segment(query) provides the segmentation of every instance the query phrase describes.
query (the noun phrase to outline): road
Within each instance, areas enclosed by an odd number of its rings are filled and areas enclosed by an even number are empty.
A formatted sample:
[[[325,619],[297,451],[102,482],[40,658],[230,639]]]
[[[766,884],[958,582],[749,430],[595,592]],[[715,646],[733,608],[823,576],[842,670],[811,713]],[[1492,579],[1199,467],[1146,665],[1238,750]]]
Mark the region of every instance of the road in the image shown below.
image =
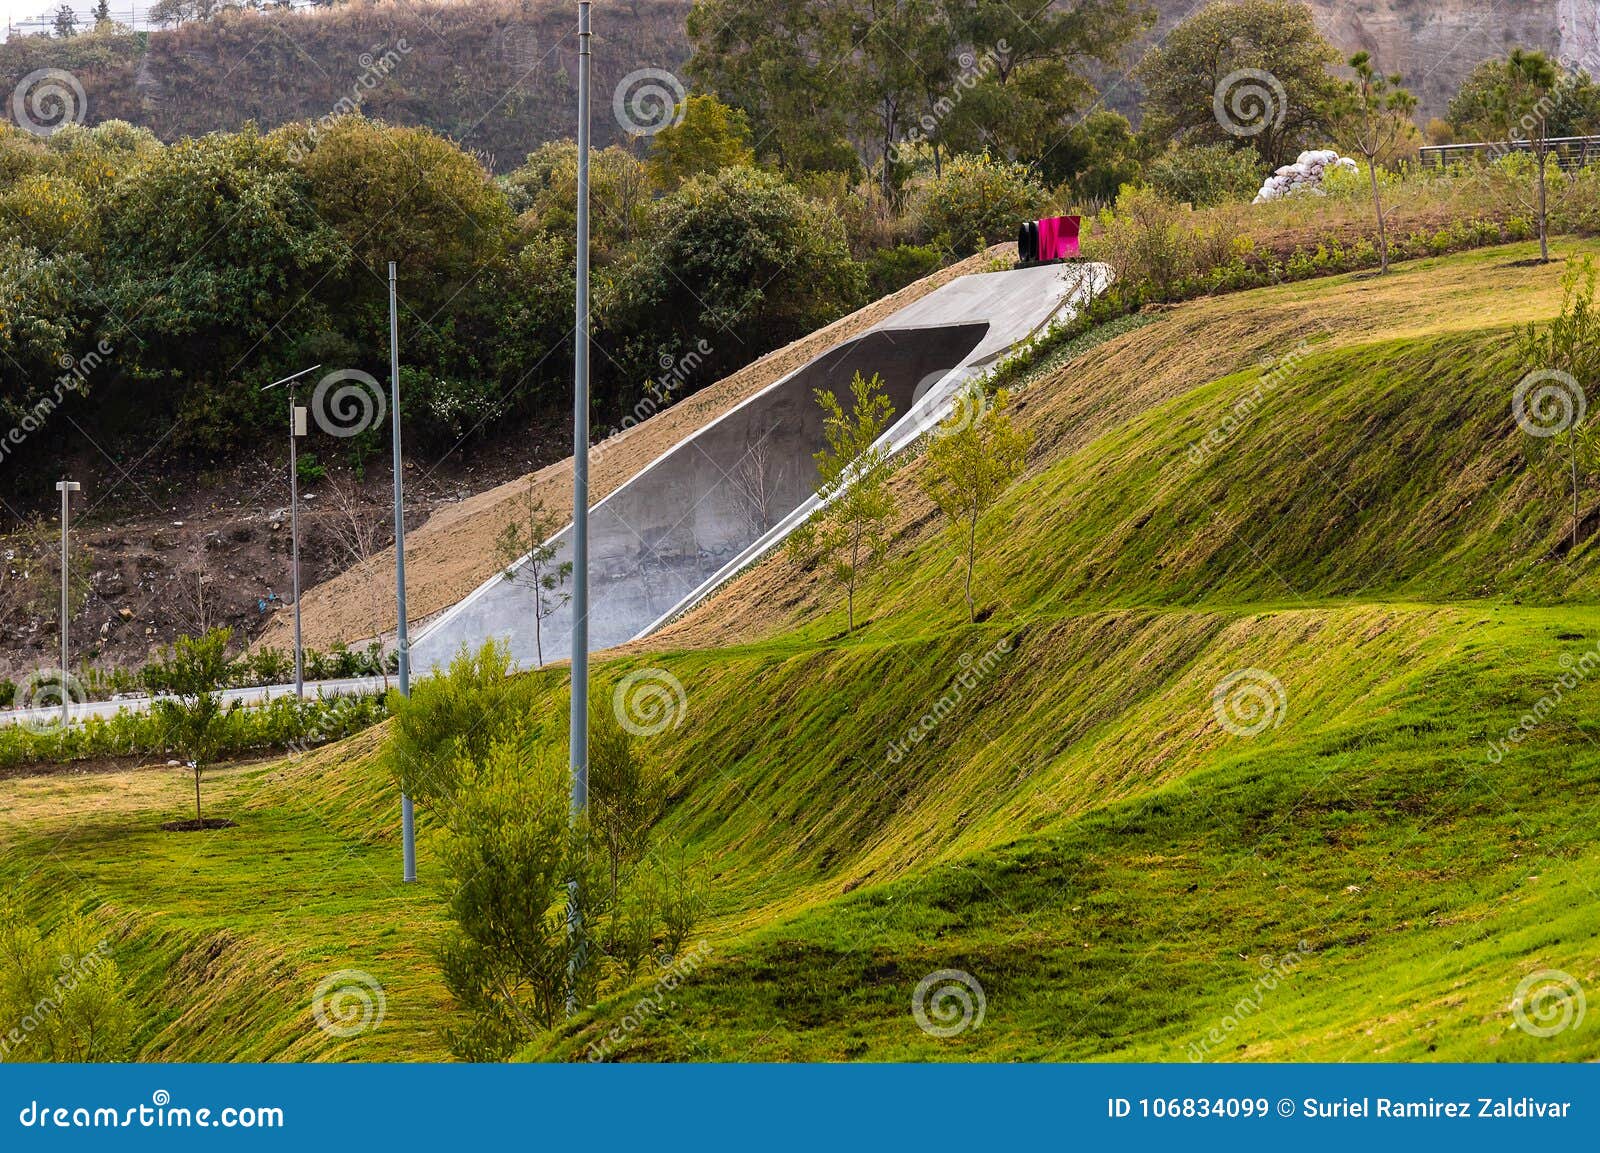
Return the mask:
[[[395,683],[395,678],[370,676],[309,682],[304,685],[306,698],[324,697],[357,696],[381,691]],[[78,723],[89,716],[110,717],[121,711],[138,712],[148,711],[153,701],[165,695],[160,694],[152,696],[128,697],[117,700],[75,703],[70,708],[70,719]],[[294,684],[275,685],[224,690],[221,695],[225,703],[238,701],[247,706],[262,704],[269,700],[294,694]],[[0,711],[0,725],[15,724],[48,725],[59,720],[60,710],[58,706]]]

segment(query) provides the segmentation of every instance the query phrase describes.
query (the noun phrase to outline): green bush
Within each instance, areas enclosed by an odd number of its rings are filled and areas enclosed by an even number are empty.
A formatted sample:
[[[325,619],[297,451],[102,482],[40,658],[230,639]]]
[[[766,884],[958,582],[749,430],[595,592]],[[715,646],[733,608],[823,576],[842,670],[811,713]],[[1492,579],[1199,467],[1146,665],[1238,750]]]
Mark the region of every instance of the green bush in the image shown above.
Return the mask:
[[[891,248],[880,249],[870,254],[865,262],[869,296],[876,298],[886,296],[911,283],[938,270],[943,264],[943,256],[939,249],[931,245],[898,245]]]
[[[0,708],[9,708],[14,704],[16,697],[16,684],[11,680],[4,678],[0,678]]]
[[[24,917],[20,909],[8,900],[0,903],[0,1018],[7,1032],[0,1033],[0,1062],[99,1062],[124,1060],[128,1054],[135,1017],[109,939],[80,916],[72,916],[47,933]]]
[[[303,699],[288,695],[229,714],[220,722],[215,755],[222,759],[268,750],[304,750],[347,737],[385,719],[388,711],[384,697],[378,695]],[[171,757],[181,752],[176,734],[154,713],[123,710],[109,717],[88,716],[82,723],[64,727],[55,723],[41,730],[17,725],[0,726],[0,769],[43,763],[64,763],[95,758],[140,756]]]
[[[1026,165],[995,159],[984,153],[958,155],[945,164],[941,175],[927,182],[912,195],[912,214],[922,239],[965,256],[977,251],[981,242],[994,243],[1014,239],[1022,222],[1043,215],[1050,205],[1050,196]]]
[[[456,795],[463,764],[481,763],[491,746],[512,732],[535,684],[532,678],[509,679],[510,657],[506,647],[490,641],[474,654],[463,647],[444,672],[414,684],[409,699],[392,692],[390,703],[396,715],[387,748],[388,761],[403,793],[426,805],[447,805]]]
[[[1241,149],[1227,144],[1175,147],[1151,163],[1146,170],[1146,182],[1164,197],[1175,202],[1186,202],[1198,208],[1231,202],[1250,202],[1259,190],[1264,174],[1257,155],[1252,149]]]

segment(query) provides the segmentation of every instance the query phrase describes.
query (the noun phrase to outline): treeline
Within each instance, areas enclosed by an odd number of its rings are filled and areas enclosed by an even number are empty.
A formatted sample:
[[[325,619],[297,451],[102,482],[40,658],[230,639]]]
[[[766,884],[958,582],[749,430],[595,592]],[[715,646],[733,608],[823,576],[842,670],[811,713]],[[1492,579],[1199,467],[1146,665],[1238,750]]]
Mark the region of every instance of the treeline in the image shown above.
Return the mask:
[[[387,384],[387,261],[398,262],[403,350],[400,386],[408,448],[434,458],[475,437],[506,434],[565,404],[570,388],[577,149],[564,141],[540,147],[509,175],[494,179],[474,157],[435,133],[348,116],[263,133],[253,128],[166,144],[122,122],[64,129],[42,139],[13,128],[0,137],[0,415],[12,430],[0,443],[11,504],[47,498],[55,464],[83,432],[135,459],[147,448],[205,463],[280,438],[283,400],[260,387],[307,366],[360,370]],[[836,180],[800,187],[754,161],[749,128],[738,114],[708,97],[689,97],[672,126],[630,150],[615,145],[594,155],[595,430],[600,434],[643,405],[656,409],[990,238],[1006,236],[1019,216],[1043,208],[1049,195],[1021,166],[964,157],[911,201],[894,207]],[[388,425],[369,415],[356,426],[330,413],[357,468],[386,447]]]
[[[635,131],[594,154],[595,431],[658,408],[957,256],[1014,236],[1018,221],[1052,209],[1111,214],[1090,227],[1087,241],[1141,204],[1209,206],[1250,201],[1265,174],[1304,147],[1334,145],[1367,159],[1372,125],[1384,128],[1369,157],[1381,171],[1402,165],[1423,137],[1391,76],[1363,89],[1296,0],[1212,3],[1181,23],[1136,70],[1148,90],[1140,127],[1098,105],[1090,74],[1122,59],[1149,23],[1136,1],[903,0],[890,6],[793,0],[748,10],[728,0],[698,0],[688,15],[687,83],[659,73],[611,94],[601,72],[594,123]],[[570,383],[577,150],[566,140],[539,145],[498,178],[480,154],[435,131],[373,120],[423,47],[371,42],[357,98],[291,124],[184,138],[169,144],[122,121],[0,136],[0,415],[12,429],[0,442],[11,507],[42,507],[61,456],[83,431],[134,459],[155,445],[167,456],[210,463],[279,437],[283,406],[260,386],[316,363],[387,379],[387,262],[399,263],[402,347],[401,391],[408,446],[434,459],[479,436],[511,434],[564,407]],[[1432,134],[1509,140],[1534,113],[1554,134],[1596,124],[1600,101],[1591,82],[1526,54],[1480,67]],[[357,469],[386,448],[386,424],[370,419],[354,430],[340,441]],[[360,6],[320,15],[275,14],[314,25],[399,19],[398,9]],[[56,42],[84,52],[119,42],[100,31]],[[226,11],[185,36],[267,17]],[[558,45],[570,14],[541,8]],[[281,59],[271,70],[280,86],[306,71]],[[607,8],[608,19],[645,19],[655,8]],[[1271,78],[1247,90],[1230,87],[1239,76]],[[1373,184],[1374,218],[1389,216]],[[1150,238],[1162,251],[1175,231]]]

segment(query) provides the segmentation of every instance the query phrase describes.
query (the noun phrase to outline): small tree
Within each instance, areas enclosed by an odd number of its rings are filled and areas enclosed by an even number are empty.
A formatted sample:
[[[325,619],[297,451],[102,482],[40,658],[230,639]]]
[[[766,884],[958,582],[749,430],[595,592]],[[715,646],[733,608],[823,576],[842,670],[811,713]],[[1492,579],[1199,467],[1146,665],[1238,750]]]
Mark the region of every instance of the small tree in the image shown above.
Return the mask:
[[[1380,274],[1389,271],[1389,258],[1385,218],[1378,175],[1378,162],[1401,140],[1412,125],[1410,117],[1417,104],[1415,96],[1403,87],[1399,74],[1384,76],[1374,69],[1369,52],[1356,53],[1349,62],[1357,77],[1348,83],[1338,122],[1339,133],[1347,145],[1365,158],[1368,167],[1379,241]]]
[[[53,14],[52,24],[55,37],[63,39],[72,37],[77,34],[79,21],[75,12],[68,4],[62,3]]]
[[[1516,49],[1509,55],[1482,94],[1481,131],[1503,140],[1509,145],[1525,141],[1535,161],[1535,199],[1532,205],[1538,220],[1541,262],[1549,262],[1546,165],[1549,149],[1551,115],[1561,102],[1555,91],[1560,83],[1560,70],[1544,52]]]
[[[655,185],[666,191],[672,191],[691,176],[735,166],[752,165],[755,161],[748,118],[743,111],[724,104],[713,95],[693,93],[677,107],[674,122],[654,135],[650,144],[649,165]]]
[[[459,930],[440,951],[446,984],[467,1016],[466,1028],[450,1030],[449,1040],[456,1054],[473,1060],[503,1060],[520,1044],[558,1021],[565,1001],[569,956],[566,928],[568,881],[581,864],[569,827],[565,766],[535,740],[513,740],[494,746],[481,765],[462,765],[462,775],[471,785],[460,790],[450,811],[442,858],[455,883],[448,906]]]
[[[971,621],[976,616],[972,586],[980,519],[1022,471],[1031,435],[1015,426],[1009,409],[1009,394],[1003,389],[988,399],[981,382],[973,381],[963,390],[955,412],[936,433],[930,445],[919,481],[921,488],[947,518],[953,531],[963,539],[965,558],[964,593]]]
[[[365,592],[367,629],[380,653],[380,665],[387,670],[381,659],[382,636],[386,626],[385,609],[389,602],[386,586],[379,571],[378,558],[383,545],[385,517],[364,500],[357,484],[330,480],[325,489],[335,516],[325,518],[324,523],[360,579],[358,585]]]
[[[535,494],[534,484],[530,481],[525,495],[518,501],[514,514],[503,527],[496,541],[496,560],[502,567],[502,579],[528,589],[532,595],[536,666],[542,667],[542,621],[570,600],[570,593],[559,591],[572,574],[572,561],[554,563],[559,547],[550,539],[561,526],[561,521],[548,511]]]
[[[622,865],[636,859],[661,808],[663,793],[659,780],[639,754],[637,739],[622,728],[612,707],[599,706],[591,710],[589,734],[589,794],[591,827],[603,846],[608,859],[611,900],[616,901]]]
[[[194,776],[196,812],[194,828],[205,828],[201,805],[201,782],[204,769],[216,760],[224,739],[226,719],[241,707],[237,700],[223,707],[219,690],[226,682],[231,667],[225,652],[232,636],[230,629],[213,629],[198,637],[180,637],[159,664],[147,668],[146,679],[151,686],[172,696],[155,700],[154,708],[165,728],[168,739],[186,760]]]
[[[817,513],[791,535],[786,546],[792,558],[801,563],[816,555],[824,559],[832,576],[845,587],[847,595],[847,631],[853,631],[855,590],[864,568],[882,557],[897,502],[889,485],[890,473],[887,450],[876,444],[894,414],[878,374],[866,379],[858,372],[851,381],[852,410],[847,414],[831,390],[815,389],[815,397],[827,415],[824,428],[827,447],[813,455],[820,475],[816,495],[822,503]]]
[[[1600,374],[1600,307],[1596,303],[1597,271],[1592,259],[1587,258],[1568,269],[1563,279],[1563,301],[1560,313],[1545,329],[1531,323],[1518,339],[1521,358],[1530,375],[1520,384],[1514,405],[1519,424],[1536,442],[1550,447],[1528,454],[1535,467],[1554,463],[1563,475],[1562,488],[1571,487],[1571,550],[1578,546],[1581,517],[1580,499],[1583,482],[1599,446],[1586,417],[1586,385],[1591,391]],[[1552,374],[1540,381],[1537,373]]]
[[[503,1060],[520,1046],[560,1020],[568,1004],[589,1005],[595,995],[624,985],[654,947],[677,948],[701,907],[691,874],[683,870],[638,866],[621,871],[615,889],[606,883],[604,858],[592,848],[598,828],[588,823],[573,825],[569,814],[570,779],[564,757],[536,726],[531,725],[491,747],[480,762],[461,765],[462,786],[450,811],[443,858],[456,886],[448,904],[458,930],[440,951],[446,983],[465,1014],[463,1026],[447,1031],[454,1053],[469,1060]],[[574,913],[585,931],[574,941],[567,928]]]

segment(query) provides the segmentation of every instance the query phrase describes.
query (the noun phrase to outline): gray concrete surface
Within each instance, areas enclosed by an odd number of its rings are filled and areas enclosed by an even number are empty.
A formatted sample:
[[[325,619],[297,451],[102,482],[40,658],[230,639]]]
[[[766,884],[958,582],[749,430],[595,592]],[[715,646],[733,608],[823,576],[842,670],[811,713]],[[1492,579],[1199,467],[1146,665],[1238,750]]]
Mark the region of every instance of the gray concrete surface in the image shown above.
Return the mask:
[[[824,445],[822,414],[813,391],[825,387],[843,398],[855,372],[882,376],[895,416],[883,442],[893,451],[906,446],[944,417],[962,383],[985,370],[1052,317],[1064,318],[1110,282],[1108,268],[1078,263],[963,276],[890,316],[865,334],[834,347],[688,437],[591,509],[591,647],[597,651],[645,635],[688,608],[784,537],[816,509],[814,454]],[[496,575],[434,621],[412,643],[413,667],[420,676],[446,665],[461,648],[476,649],[491,637],[505,642],[518,666],[535,665],[534,593],[527,582]],[[571,607],[546,593],[549,612],[540,625],[542,659],[547,664],[570,654]],[[568,529],[552,538],[557,566],[566,558]]]

